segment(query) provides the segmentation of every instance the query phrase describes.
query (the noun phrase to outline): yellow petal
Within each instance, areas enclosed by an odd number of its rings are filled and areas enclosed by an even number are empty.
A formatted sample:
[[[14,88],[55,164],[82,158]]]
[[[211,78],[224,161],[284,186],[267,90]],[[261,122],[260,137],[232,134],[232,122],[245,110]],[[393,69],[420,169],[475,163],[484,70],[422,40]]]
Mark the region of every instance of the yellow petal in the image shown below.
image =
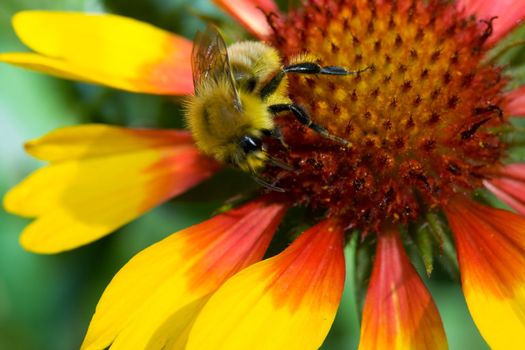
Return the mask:
[[[34,157],[43,160],[53,162],[76,159],[82,159],[114,155],[121,153],[137,152],[145,149],[193,145],[193,141],[189,133],[182,131],[159,130],[153,129],[128,129],[99,124],[89,124],[63,128],[52,131],[40,138],[30,141],[25,144],[26,151]]]
[[[190,64],[192,45],[190,41],[147,24],[129,18],[106,14],[90,14],[67,12],[26,11],[18,13],[13,20],[14,28],[22,41],[39,54],[0,54],[0,61],[6,62],[66,78],[102,84],[131,91],[158,94],[187,94],[193,91],[191,68]]]
[[[42,72],[62,78],[66,79],[83,81],[93,83],[102,83],[109,78],[98,75],[99,76],[92,76],[88,70],[83,71],[81,67],[76,67],[72,64],[65,65],[62,60],[51,58],[33,53],[5,53],[0,55],[0,61],[32,70]],[[126,82],[117,81],[117,78],[113,77],[113,87],[124,86]]]
[[[487,207],[467,199],[455,199],[445,207],[448,220],[454,235],[460,267],[462,286],[469,310],[481,334],[493,350],[520,350],[525,349],[525,218],[508,211]]]
[[[318,349],[329,331],[339,304],[344,284],[345,270],[343,251],[343,231],[330,222],[322,222],[304,233],[284,251],[279,255],[256,264],[242,271],[227,281],[211,298],[199,315],[190,333],[187,350],[242,350],[295,349],[299,350]]]
[[[155,206],[195,185],[212,174],[216,168],[216,164],[201,156],[194,146],[190,135],[186,132],[170,131],[136,130],[98,125],[88,125],[61,129],[27,144],[29,151],[41,159],[50,160],[51,164],[36,171],[9,192],[4,199],[4,207],[10,212],[23,216],[36,217],[35,221],[28,225],[21,236],[21,244],[28,250],[43,253],[53,253],[74,248],[100,238]]]
[[[378,239],[377,252],[364,306],[359,350],[377,350],[381,349],[396,350],[432,350],[447,349],[447,342],[441,320],[436,306],[432,300],[431,296],[407,257],[397,231],[381,232]]]
[[[140,349],[183,348],[191,324],[210,294],[214,291],[229,277],[244,267],[261,259],[282,217],[284,210],[282,205],[258,200],[242,207],[220,215],[202,223],[176,233],[138,254],[119,271],[105,291],[98,305],[88,330],[82,349],[102,349],[113,343],[111,349]]]

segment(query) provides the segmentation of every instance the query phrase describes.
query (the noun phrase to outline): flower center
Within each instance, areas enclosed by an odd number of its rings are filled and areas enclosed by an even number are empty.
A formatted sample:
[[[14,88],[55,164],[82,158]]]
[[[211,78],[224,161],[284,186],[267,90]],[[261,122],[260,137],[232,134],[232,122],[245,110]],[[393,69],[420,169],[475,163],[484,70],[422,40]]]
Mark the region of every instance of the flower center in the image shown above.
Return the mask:
[[[487,173],[497,165],[506,147],[493,130],[504,122],[500,108],[501,90],[506,83],[500,69],[482,60],[486,51],[484,43],[491,33],[491,22],[468,18],[451,4],[441,1],[422,1],[312,0],[302,8],[281,19],[269,18],[275,33],[271,41],[287,59],[303,53],[313,54],[322,65],[339,65],[351,70],[371,67],[357,76],[339,77],[290,75],[290,95],[294,102],[305,107],[315,122],[325,127],[329,132],[350,142],[346,147],[323,138],[302,126],[289,116],[278,117],[277,121],[290,148],[285,150],[276,143],[270,143],[270,153],[294,166],[294,172],[270,167],[264,176],[274,180],[298,203],[327,211],[329,216],[339,216],[350,226],[376,230],[383,224],[415,220],[424,211],[443,204],[455,193],[467,193],[480,186]]]

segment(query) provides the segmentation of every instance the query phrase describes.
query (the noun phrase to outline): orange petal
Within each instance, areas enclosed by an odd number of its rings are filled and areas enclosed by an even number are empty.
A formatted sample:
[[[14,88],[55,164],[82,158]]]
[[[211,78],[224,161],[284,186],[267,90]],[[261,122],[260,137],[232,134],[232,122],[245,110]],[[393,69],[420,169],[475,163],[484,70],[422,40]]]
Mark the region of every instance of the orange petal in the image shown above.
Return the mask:
[[[68,12],[24,11],[14,16],[13,25],[22,42],[38,53],[12,53],[0,54],[1,61],[65,78],[106,85],[117,88],[137,92],[160,94],[188,94],[193,92],[192,76],[190,63],[192,47],[191,41],[167,32],[148,24],[120,16],[105,14],[91,14]]]
[[[382,232],[378,237],[377,253],[364,307],[359,350],[374,349],[408,350],[433,349],[447,349],[447,343],[441,320],[437,309],[428,291],[407,257],[397,231]]]
[[[282,349],[299,350],[318,349],[326,336],[334,319],[342,294],[345,276],[345,266],[343,252],[344,233],[337,225],[329,221],[325,221],[306,231],[284,251],[276,256],[256,264],[242,271],[227,281],[211,298],[199,315],[190,333],[187,350],[206,349],[220,350],[271,349]]]
[[[525,216],[525,164],[511,164],[502,168],[499,173],[499,177],[489,180],[484,181],[485,187],[501,200],[519,213]]]
[[[10,191],[4,199],[4,207],[12,213],[37,219],[24,229],[20,243],[28,250],[43,253],[53,253],[74,248],[93,241],[111,232],[157,205],[197,184],[211,175],[218,168],[215,163],[202,156],[194,146],[190,133],[180,131],[136,130],[100,125],[86,125],[60,129],[25,145],[29,153],[51,163],[35,172]]]
[[[113,343],[111,349],[144,349],[179,348],[173,344],[185,344],[188,328],[210,294],[214,291],[228,278],[240,270],[262,258],[284,213],[284,205],[257,200],[242,207],[217,216],[209,220],[181,231],[146,249],[134,257],[118,272],[105,291],[100,300],[81,349],[103,349]]]
[[[506,115],[513,116],[521,116],[521,117],[525,116],[525,86],[518,88],[509,92],[505,95],[504,110]]]
[[[214,3],[232,16],[249,31],[258,38],[263,39],[272,33],[272,29],[268,23],[266,15],[270,13],[280,13],[277,6],[273,0],[213,0]]]
[[[464,198],[451,201],[446,207],[445,211],[455,239],[460,268],[463,291],[471,314],[481,334],[492,349],[525,349],[525,218],[510,212],[485,206]]]
[[[469,14],[475,14],[478,19],[483,19],[488,20],[493,17],[497,17],[493,22],[493,32],[487,41],[490,44],[495,44],[504,36],[520,24],[525,17],[525,0],[457,0],[458,8],[462,8]]]

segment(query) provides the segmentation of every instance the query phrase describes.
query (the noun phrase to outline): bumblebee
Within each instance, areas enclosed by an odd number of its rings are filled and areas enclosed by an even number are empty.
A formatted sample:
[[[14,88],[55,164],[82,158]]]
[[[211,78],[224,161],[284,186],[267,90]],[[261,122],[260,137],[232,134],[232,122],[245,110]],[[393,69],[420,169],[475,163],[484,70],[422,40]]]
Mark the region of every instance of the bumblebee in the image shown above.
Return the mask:
[[[262,42],[248,41],[235,43],[228,47],[217,29],[211,26],[203,33],[198,33],[195,39],[192,55],[192,64],[195,93],[188,99],[186,107],[186,120],[198,147],[204,153],[210,155],[220,162],[231,164],[254,175],[261,171],[268,162],[286,168],[287,166],[267,154],[262,140],[266,136],[277,138],[284,144],[281,134],[275,124],[274,117],[277,113],[290,112],[300,122],[324,137],[346,145],[347,141],[331,134],[324,128],[314,123],[303,108],[293,103],[288,96],[288,81],[286,75],[290,73],[305,74],[343,75],[357,74],[361,71],[352,72],[337,66],[323,67],[312,61],[298,62],[284,66],[276,49]]]

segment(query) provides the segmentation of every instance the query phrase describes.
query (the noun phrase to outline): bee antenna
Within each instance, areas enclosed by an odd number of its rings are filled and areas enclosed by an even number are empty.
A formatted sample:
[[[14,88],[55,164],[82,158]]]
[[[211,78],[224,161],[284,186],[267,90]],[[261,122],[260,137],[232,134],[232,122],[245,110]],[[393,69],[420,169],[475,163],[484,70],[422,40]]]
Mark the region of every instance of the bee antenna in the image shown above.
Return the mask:
[[[290,171],[294,171],[295,169],[291,166],[290,165],[285,163],[278,159],[267,154],[265,154],[266,157],[268,162],[272,165],[276,166],[284,170]]]
[[[265,180],[260,177],[256,176],[258,175],[253,175],[253,177],[254,181],[263,186],[269,189],[277,192],[284,193],[285,191],[283,188],[275,186],[275,185],[269,183]]]

